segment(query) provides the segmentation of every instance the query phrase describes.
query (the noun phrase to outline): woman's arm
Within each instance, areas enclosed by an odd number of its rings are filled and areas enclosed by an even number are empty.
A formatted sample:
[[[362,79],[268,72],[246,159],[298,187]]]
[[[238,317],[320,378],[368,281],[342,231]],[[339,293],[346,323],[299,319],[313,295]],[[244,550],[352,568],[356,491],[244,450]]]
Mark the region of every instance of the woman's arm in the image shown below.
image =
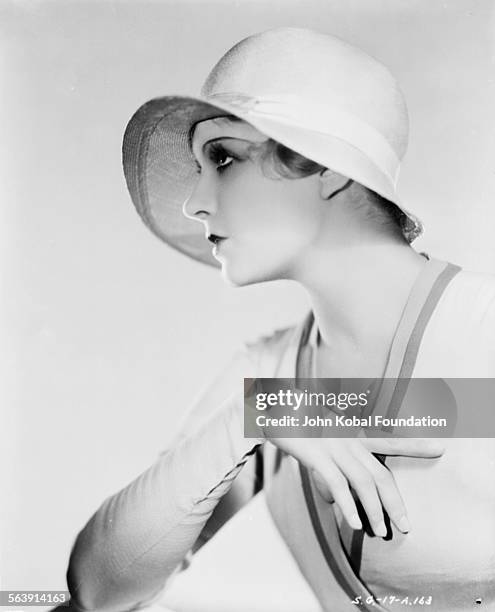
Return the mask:
[[[149,600],[162,590],[168,577],[175,571],[194,544],[219,501],[229,490],[243,466],[261,443],[262,439],[245,439],[243,431],[243,407],[242,378],[253,374],[253,361],[247,352],[240,352],[221,376],[199,397],[185,421],[179,437],[153,465],[122,490],[107,499],[92,517],[78,536],[71,554],[67,577],[73,604],[83,610],[121,611],[131,609]]]

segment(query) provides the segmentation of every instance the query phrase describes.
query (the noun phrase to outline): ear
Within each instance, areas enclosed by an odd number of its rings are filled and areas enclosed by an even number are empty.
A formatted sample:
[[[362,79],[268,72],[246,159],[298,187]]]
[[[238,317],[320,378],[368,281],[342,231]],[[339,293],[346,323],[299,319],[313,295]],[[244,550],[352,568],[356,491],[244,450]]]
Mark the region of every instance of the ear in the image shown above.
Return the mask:
[[[329,169],[325,169],[320,174],[320,194],[321,198],[326,200],[330,199],[339,192],[348,187],[353,182],[349,178]]]

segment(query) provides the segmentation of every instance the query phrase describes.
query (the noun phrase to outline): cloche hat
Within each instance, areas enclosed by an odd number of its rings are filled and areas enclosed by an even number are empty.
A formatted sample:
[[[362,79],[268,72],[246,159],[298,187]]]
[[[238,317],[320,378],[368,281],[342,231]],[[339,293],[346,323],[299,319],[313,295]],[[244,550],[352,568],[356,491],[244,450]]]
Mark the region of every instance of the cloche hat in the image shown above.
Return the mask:
[[[198,97],[172,95],[153,99],[141,106],[128,122],[123,141],[123,164],[126,181],[133,203],[144,222],[160,239],[193,258],[216,267],[221,265],[212,255],[211,248],[199,223],[182,215],[182,206],[190,195],[198,177],[190,143],[190,129],[200,121],[226,115],[234,115],[247,122],[264,134],[296,152],[361,184],[397,205],[403,213],[403,232],[410,243],[422,232],[422,223],[401,205],[396,192],[400,162],[406,150],[408,137],[408,121],[406,104],[394,77],[383,65],[359,49],[333,36],[301,28],[277,28],[247,37],[230,49],[212,69]]]

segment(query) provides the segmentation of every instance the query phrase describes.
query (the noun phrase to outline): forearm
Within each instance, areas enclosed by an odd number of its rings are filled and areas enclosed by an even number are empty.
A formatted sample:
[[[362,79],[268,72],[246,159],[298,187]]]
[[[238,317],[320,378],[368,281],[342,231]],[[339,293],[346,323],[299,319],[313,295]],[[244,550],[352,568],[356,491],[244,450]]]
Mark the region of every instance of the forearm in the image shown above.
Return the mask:
[[[162,456],[147,470],[122,490],[105,501],[78,536],[71,555],[68,572],[69,590],[76,606],[88,610],[122,611],[132,608],[153,596],[159,591],[193,545],[221,497],[226,494],[247,459],[261,440],[244,438],[242,399],[230,398],[209,420],[188,435],[175,447]]]

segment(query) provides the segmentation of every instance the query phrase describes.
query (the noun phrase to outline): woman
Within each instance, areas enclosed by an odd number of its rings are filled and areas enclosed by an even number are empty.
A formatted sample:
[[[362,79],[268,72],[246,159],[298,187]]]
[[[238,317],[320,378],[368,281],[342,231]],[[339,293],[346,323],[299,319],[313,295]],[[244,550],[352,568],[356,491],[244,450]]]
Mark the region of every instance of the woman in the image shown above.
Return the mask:
[[[279,438],[261,427],[255,438],[243,438],[242,378],[255,377],[389,378],[398,381],[396,386],[380,388],[372,409],[385,415],[402,414],[414,400],[409,389],[398,382],[414,377],[493,377],[495,373],[495,281],[415,252],[409,244],[422,231],[420,221],[400,205],[395,189],[399,165],[407,145],[407,111],[393,76],[375,60],[334,37],[295,28],[281,28],[246,38],[230,50],[211,71],[200,98],[169,97],[150,101],[131,118],[124,140],[124,167],[129,190],[140,215],[157,236],[193,258],[219,266],[226,281],[236,286],[278,279],[296,280],[308,291],[312,310],[300,325],[279,331],[246,347],[194,406],[182,434],[152,467],[102,505],[77,537],[67,575],[74,604],[83,609],[127,610],[152,599],[189,553],[195,550],[261,486],[260,456],[264,459],[263,479],[270,513],[323,610],[395,609],[398,602],[448,612],[471,609],[478,599],[488,610],[495,605],[493,544],[495,487],[486,467],[495,457],[492,439],[449,439],[444,441],[361,437],[353,439]],[[253,454],[257,456],[258,476],[252,489],[240,472]],[[479,528],[474,532],[462,528],[466,520]]]

